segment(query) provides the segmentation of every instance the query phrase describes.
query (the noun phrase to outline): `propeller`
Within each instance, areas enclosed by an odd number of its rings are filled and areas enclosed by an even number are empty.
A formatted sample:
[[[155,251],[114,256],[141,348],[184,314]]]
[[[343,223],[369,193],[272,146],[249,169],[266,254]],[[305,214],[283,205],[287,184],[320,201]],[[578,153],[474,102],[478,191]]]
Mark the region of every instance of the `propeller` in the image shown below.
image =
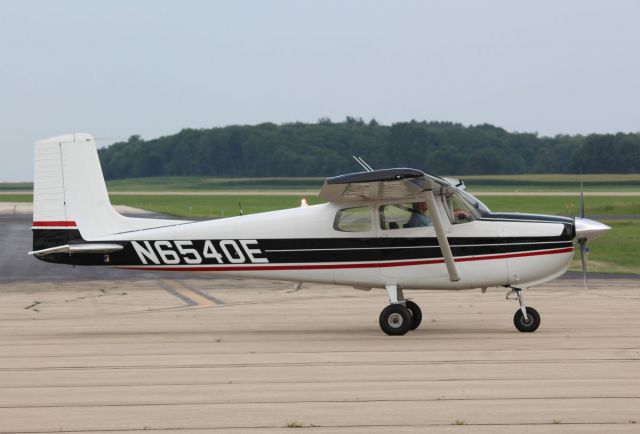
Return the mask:
[[[583,284],[586,291],[588,289],[587,282],[587,261],[588,249],[586,244],[587,240],[586,238],[581,238],[578,240],[580,248],[581,264],[582,266]],[[583,219],[585,218],[584,189],[583,182],[581,179],[580,184],[580,218]]]
[[[576,238],[579,244],[582,268],[583,282],[584,288],[588,290],[587,283],[587,256],[589,252],[587,245],[587,241],[602,236],[607,231],[611,229],[609,226],[599,222],[585,218],[585,213],[584,192],[583,183],[581,180],[580,185],[580,216],[575,218]]]
[[[581,261],[582,267],[583,283],[585,290],[588,289],[587,282],[587,259],[588,249],[586,244],[587,240],[583,238],[578,240],[580,248]]]

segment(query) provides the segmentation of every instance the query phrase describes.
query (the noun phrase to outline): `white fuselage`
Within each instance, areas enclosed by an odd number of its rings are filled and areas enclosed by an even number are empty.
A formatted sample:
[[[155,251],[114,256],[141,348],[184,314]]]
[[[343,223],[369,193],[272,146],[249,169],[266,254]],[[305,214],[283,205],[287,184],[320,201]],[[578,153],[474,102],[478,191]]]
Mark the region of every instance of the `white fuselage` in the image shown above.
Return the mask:
[[[380,203],[370,203],[374,225],[366,232],[342,232],[333,228],[336,213],[343,207],[335,203],[318,205],[209,221],[192,222],[118,234],[89,241],[139,241],[140,246],[152,249],[157,261],[148,258],[140,265],[119,265],[124,268],[215,273],[234,277],[329,283],[368,288],[397,284],[406,289],[463,289],[509,285],[528,287],[556,278],[567,270],[573,256],[573,247],[565,241],[561,247],[543,239],[560,236],[565,228],[562,223],[501,219],[480,219],[463,224],[452,224],[444,218],[447,236],[451,241],[460,277],[459,281],[451,281],[437,243],[433,226],[390,230],[382,230],[377,210]],[[190,240],[215,240],[215,246],[226,242],[224,249],[217,248],[219,255],[231,254],[236,263],[225,260],[213,264],[197,263],[202,251],[193,253]],[[160,259],[159,251],[166,257],[185,255],[191,261],[172,264]],[[274,255],[290,258],[273,262]],[[264,240],[271,240],[278,246],[271,248]],[[179,249],[176,240],[188,240]]]

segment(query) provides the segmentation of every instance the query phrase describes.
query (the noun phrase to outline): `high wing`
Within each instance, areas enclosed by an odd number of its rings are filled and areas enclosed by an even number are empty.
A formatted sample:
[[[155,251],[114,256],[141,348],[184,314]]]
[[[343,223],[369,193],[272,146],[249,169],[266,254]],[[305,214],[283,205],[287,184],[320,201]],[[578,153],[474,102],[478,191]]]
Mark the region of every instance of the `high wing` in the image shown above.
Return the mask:
[[[451,193],[458,187],[453,183],[459,180],[448,180],[427,174],[417,169],[405,168],[394,168],[361,172],[343,175],[326,179],[319,194],[321,199],[331,202],[351,202],[406,199],[413,200],[426,200],[430,209],[438,210],[435,195]],[[447,269],[451,281],[458,281],[460,278],[439,212],[434,212],[431,214],[437,238]],[[423,195],[419,199],[417,195]]]
[[[446,179],[427,174],[419,170],[410,168],[394,168],[347,174],[326,179],[319,194],[320,199],[330,202],[349,202],[410,199],[427,191],[432,191],[435,195],[446,194],[463,185],[459,180]]]

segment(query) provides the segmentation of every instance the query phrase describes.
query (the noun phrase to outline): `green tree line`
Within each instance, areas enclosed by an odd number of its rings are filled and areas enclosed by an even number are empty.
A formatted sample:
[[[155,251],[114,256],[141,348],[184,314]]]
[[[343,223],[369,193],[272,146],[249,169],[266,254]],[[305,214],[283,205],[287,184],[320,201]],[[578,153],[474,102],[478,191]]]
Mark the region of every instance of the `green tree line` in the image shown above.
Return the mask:
[[[640,173],[640,133],[540,136],[534,133],[510,132],[489,124],[470,126],[448,122],[401,122],[386,126],[373,120],[366,122],[361,119],[350,117],[339,123],[324,118],[315,123],[262,124],[199,129],[185,129],[176,134],[148,140],[135,136],[98,151],[106,179],[115,179],[157,176],[220,176],[228,177],[331,176],[360,170],[351,155],[361,155],[373,168],[414,167],[429,173],[445,175],[517,174],[526,173]]]

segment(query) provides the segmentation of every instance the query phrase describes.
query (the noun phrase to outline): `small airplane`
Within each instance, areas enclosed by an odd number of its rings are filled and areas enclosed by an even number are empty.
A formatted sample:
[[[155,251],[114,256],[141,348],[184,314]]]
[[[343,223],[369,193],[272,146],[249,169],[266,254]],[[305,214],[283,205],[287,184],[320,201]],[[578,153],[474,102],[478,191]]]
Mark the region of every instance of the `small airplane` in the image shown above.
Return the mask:
[[[422,313],[418,305],[404,296],[404,290],[460,290],[503,286],[509,290],[507,296],[515,295],[520,307],[514,315],[514,325],[520,332],[534,332],[540,325],[540,313],[525,304],[522,291],[565,274],[573,257],[575,241],[579,243],[586,285],[586,242],[604,234],[610,227],[584,217],[584,204],[579,218],[513,213],[494,213],[467,191],[459,180],[440,178],[409,167],[375,170],[358,158],[365,171],[326,178],[318,196],[327,203],[283,210],[207,221],[192,221],[124,217],[115,211],[110,203],[93,136],[81,132],[49,138],[36,142],[34,160],[33,256],[46,262],[87,266],[104,266],[136,270],[212,273],[235,277],[346,285],[362,290],[385,289],[390,303],[379,315],[380,328],[388,335],[403,335],[421,325]]]

